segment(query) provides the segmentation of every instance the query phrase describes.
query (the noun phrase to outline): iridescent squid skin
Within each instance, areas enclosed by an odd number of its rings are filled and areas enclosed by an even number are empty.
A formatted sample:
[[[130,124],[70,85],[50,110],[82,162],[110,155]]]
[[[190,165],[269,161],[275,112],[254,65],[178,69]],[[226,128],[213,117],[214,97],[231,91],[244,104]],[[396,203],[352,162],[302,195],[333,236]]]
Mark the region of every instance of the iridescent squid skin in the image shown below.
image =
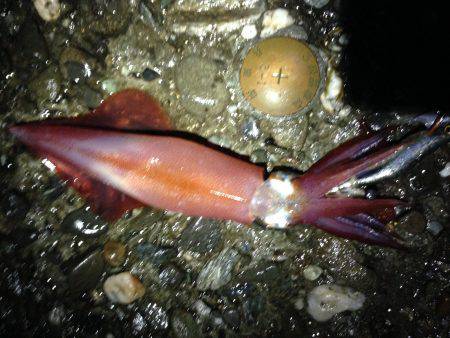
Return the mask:
[[[397,248],[404,248],[400,239],[385,227],[385,223],[395,218],[396,208],[405,204],[397,199],[364,199],[364,185],[397,174],[422,155],[449,141],[449,133],[439,126],[415,138],[413,142],[390,145],[391,128],[365,134],[346,142],[329,153],[304,173],[272,172],[266,180],[264,168],[224,152],[201,140],[196,140],[174,132],[168,118],[155,100],[142,91],[130,89],[112,95],[90,114],[70,119],[51,120],[10,126],[9,131],[33,152],[55,168],[57,173],[82,195],[97,213],[112,222],[128,210],[146,205],[190,215],[232,220],[246,224],[257,222],[271,228],[283,229],[297,224],[309,224],[336,235],[366,243]]]

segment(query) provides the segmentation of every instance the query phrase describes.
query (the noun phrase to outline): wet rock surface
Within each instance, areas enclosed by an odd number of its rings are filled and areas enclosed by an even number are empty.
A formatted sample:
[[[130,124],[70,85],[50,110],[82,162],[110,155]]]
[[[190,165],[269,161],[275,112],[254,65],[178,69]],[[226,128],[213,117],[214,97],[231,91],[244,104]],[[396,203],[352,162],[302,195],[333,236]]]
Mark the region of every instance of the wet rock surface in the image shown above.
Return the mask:
[[[135,210],[116,222],[107,223],[85,208],[85,201],[45,166],[49,164],[33,156],[11,138],[5,128],[10,123],[74,116],[94,108],[112,92],[131,87],[143,89],[158,99],[178,129],[194,133],[271,168],[287,166],[303,171],[338,144],[356,135],[362,113],[345,105],[342,83],[329,81],[325,98],[304,115],[281,121],[268,119],[247,109],[239,97],[233,71],[239,71],[239,52],[261,36],[264,17],[271,18],[277,8],[288,25],[274,34],[284,34],[284,29],[294,29],[326,55],[324,61],[331,75],[339,60],[340,36],[334,9],[339,1],[312,0],[304,1],[144,1],[53,1],[47,18],[34,7],[44,1],[15,1],[0,3],[0,178],[0,336],[34,337],[147,337],[326,336],[330,337],[365,336],[444,336],[449,329],[450,229],[450,184],[445,170],[450,160],[450,147],[446,145],[398,177],[371,188],[378,197],[399,197],[410,203],[412,209],[390,224],[413,248],[408,252],[380,248],[337,238],[304,224],[282,232],[229,222],[172,214],[150,208]],[[334,308],[326,299],[315,308],[323,315],[322,305],[335,310],[323,323],[310,316],[311,297],[328,284],[342,286],[332,292]],[[364,306],[335,307],[357,291],[365,295]]]

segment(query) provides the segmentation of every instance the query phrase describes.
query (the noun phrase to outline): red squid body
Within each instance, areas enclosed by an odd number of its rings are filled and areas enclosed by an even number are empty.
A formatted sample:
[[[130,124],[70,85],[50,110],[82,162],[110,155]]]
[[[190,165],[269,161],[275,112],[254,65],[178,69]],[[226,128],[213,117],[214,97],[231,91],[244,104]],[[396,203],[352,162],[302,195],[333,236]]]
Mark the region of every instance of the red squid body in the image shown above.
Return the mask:
[[[275,195],[272,188],[267,189],[267,182],[274,183],[278,179],[264,181],[264,168],[227,154],[201,142],[192,141],[173,134],[168,118],[152,98],[139,90],[125,90],[110,97],[98,108],[89,114],[72,119],[53,120],[10,126],[11,133],[34,152],[54,165],[58,174],[83,195],[97,213],[110,220],[120,217],[125,211],[144,205],[180,212],[190,215],[232,220],[249,224],[257,218],[272,226],[270,219],[276,218],[275,223],[290,225],[301,223],[312,224],[328,232],[369,243],[394,247],[401,247],[393,236],[384,229],[384,225],[377,217],[383,216],[385,220],[392,219],[394,207],[401,203],[396,200],[374,200],[343,198],[327,198],[327,192],[356,174],[378,163],[396,151],[395,147],[375,152],[383,145],[384,135],[370,135],[350,141],[333,151],[304,174],[296,178],[287,180],[287,184],[275,185]],[[375,154],[366,156],[369,151]]]
[[[87,197],[96,211],[109,220],[117,218],[125,211],[141,205],[150,205],[155,207],[184,213],[188,215],[230,219],[244,223],[252,223],[252,218],[249,209],[249,203],[256,189],[263,181],[263,168],[225,154],[208,146],[179,137],[144,134],[142,130],[170,130],[170,124],[162,111],[154,100],[142,92],[135,90],[126,90],[110,97],[98,108],[90,114],[79,118],[63,120],[51,120],[14,126],[9,129],[19,140],[40,156],[44,157],[55,165],[58,172]]]

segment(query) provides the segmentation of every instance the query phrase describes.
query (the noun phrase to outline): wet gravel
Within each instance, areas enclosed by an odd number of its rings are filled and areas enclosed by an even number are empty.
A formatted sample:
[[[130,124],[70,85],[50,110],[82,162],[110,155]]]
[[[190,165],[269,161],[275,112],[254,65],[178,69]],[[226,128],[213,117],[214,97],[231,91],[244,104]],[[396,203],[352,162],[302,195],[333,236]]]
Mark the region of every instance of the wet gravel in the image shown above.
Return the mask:
[[[133,211],[116,222],[107,224],[89,211],[81,197],[62,182],[42,162],[31,155],[8,134],[6,126],[12,123],[85,113],[113,92],[129,87],[142,88],[156,97],[179,129],[195,133],[258,162],[268,162],[268,167],[285,166],[305,170],[326,152],[355,134],[364,112],[327,113],[317,103],[307,115],[279,123],[245,110],[234,93],[236,86],[229,73],[236,67],[235,53],[247,43],[237,31],[198,36],[180,32],[175,19],[205,29],[207,20],[242,20],[261,29],[261,20],[252,20],[262,2],[267,9],[286,6],[308,34],[310,41],[323,51],[327,64],[334,66],[339,62],[335,32],[337,17],[334,1],[243,1],[246,10],[238,11],[234,0],[221,0],[197,21],[189,10],[189,1],[183,7],[176,1],[56,1],[60,6],[60,16],[55,21],[43,21],[30,1],[0,2],[0,183],[0,336],[37,337],[200,337],[270,336],[327,337],[448,337],[450,321],[450,180],[438,174],[450,160],[450,148],[447,144],[412,167],[403,175],[373,187],[378,195],[402,198],[411,204],[412,210],[390,225],[414,248],[407,252],[370,246],[334,237],[304,224],[283,232],[229,222],[189,217],[148,208]],[[364,305],[359,310],[339,312],[326,322],[315,321],[307,311],[307,294],[322,284],[337,284],[365,295]],[[111,303],[103,288],[106,278],[127,271],[142,283],[145,293],[129,305]],[[204,69],[202,62],[218,74],[190,87],[189,80]],[[209,107],[211,100],[220,103]],[[193,100],[201,94],[204,100]]]

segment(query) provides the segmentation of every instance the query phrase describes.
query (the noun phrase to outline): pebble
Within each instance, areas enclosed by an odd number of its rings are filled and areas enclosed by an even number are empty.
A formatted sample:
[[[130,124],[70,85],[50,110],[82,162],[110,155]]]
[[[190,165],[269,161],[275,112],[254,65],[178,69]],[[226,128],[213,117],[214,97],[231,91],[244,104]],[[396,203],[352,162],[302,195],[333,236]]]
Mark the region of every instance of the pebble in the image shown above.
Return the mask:
[[[55,325],[59,325],[63,322],[65,315],[65,311],[63,306],[56,306],[49,312],[48,316],[48,319],[51,324]]]
[[[330,0],[304,0],[304,2],[310,6],[311,6],[315,8],[321,8],[327,5],[329,1]]]
[[[329,320],[336,314],[348,310],[353,311],[361,309],[365,300],[365,295],[352,289],[333,284],[329,284],[327,285],[321,285],[316,287],[308,294],[307,301],[307,311],[315,320],[320,322]]]
[[[114,241],[108,241],[105,245],[103,249],[103,257],[106,262],[110,265],[114,267],[116,267],[122,265],[125,259],[126,255],[126,247],[122,243]]]
[[[172,332],[174,337],[179,338],[196,338],[201,336],[201,331],[199,327],[192,316],[188,312],[180,310],[175,310],[171,322],[171,326]]]
[[[436,305],[436,313],[440,316],[448,316],[450,313],[450,290],[446,289],[448,290],[444,290],[444,292],[439,298]]]
[[[114,303],[129,304],[142,297],[145,293],[145,288],[138,278],[134,276],[129,272],[124,272],[108,277],[104,283],[103,286],[104,291],[110,301]]]
[[[301,296],[297,298],[294,303],[295,308],[300,311],[301,310],[304,308],[304,300],[303,296]]]
[[[404,229],[408,232],[412,234],[419,234],[423,232],[425,228],[426,224],[426,220],[424,216],[420,213],[416,211],[412,211],[404,216],[399,222],[399,227]]]
[[[322,274],[323,270],[319,266],[315,265],[309,265],[303,270],[303,274],[304,278],[310,281],[316,280]]]
[[[176,84],[181,96],[181,102],[185,109],[194,114],[210,115],[211,114],[215,115],[220,114],[224,110],[229,99],[229,95],[224,82],[217,76],[220,71],[219,67],[215,61],[209,58],[196,55],[190,55],[182,60],[178,66],[177,73]]]
[[[210,253],[217,249],[220,243],[222,235],[220,230],[220,226],[216,222],[206,219],[202,218],[198,218],[190,222],[182,234],[179,241],[179,245],[181,249],[193,251],[201,254]]]
[[[223,319],[227,325],[231,327],[234,330],[238,329],[240,325],[241,317],[239,312],[235,309],[227,309],[223,314]]]
[[[252,24],[253,25],[245,25],[242,30],[241,33],[242,38],[249,40],[255,38],[258,32],[256,26]]]
[[[211,311],[210,307],[209,307],[201,300],[197,300],[193,305],[193,307],[198,315],[201,317],[207,317],[210,315]]]
[[[176,287],[180,285],[184,278],[184,274],[180,269],[173,265],[169,265],[160,272],[159,277],[161,284],[164,286]]]
[[[44,108],[48,102],[53,102],[57,99],[60,94],[61,87],[60,84],[62,79],[60,74],[56,66],[49,66],[42,72],[37,76],[30,81],[29,82],[28,86],[32,93],[34,100],[37,102],[38,106]]]
[[[164,14],[165,20],[171,27],[169,28],[176,33],[183,33],[201,37],[211,33],[216,34],[227,34],[241,29],[243,26],[252,24],[256,22],[264,11],[266,7],[266,0],[226,0],[204,1],[192,0],[178,0],[171,1],[171,5]]]
[[[236,250],[227,248],[223,250],[220,254],[208,262],[204,267],[200,273],[197,279],[196,283],[199,290],[216,290],[227,284],[231,280],[232,276],[232,271],[235,265],[239,259],[239,254]]]
[[[61,53],[59,59],[59,67],[62,74],[65,78],[75,83],[85,82],[93,75],[96,64],[95,60],[82,50],[76,48],[70,47],[66,47]]]
[[[146,68],[142,73],[142,78],[147,81],[152,81],[160,77],[160,74],[154,70],[150,68]]]
[[[7,226],[3,223],[7,223],[15,228],[24,220],[30,208],[30,203],[27,198],[23,194],[18,191],[12,190],[5,190],[0,196],[0,230],[3,228],[12,230],[11,227]]]
[[[450,176],[450,162],[447,162],[445,166],[439,173],[441,177],[445,178]]]
[[[59,0],[33,0],[33,3],[40,17],[44,20],[48,22],[57,20],[59,17],[61,13],[61,6]]]
[[[74,295],[86,292],[92,289],[96,286],[102,275],[104,270],[104,263],[99,250],[95,250],[80,257],[75,258],[74,261],[71,260],[65,263],[68,271],[68,282],[70,293]]]
[[[160,332],[166,330],[169,325],[169,317],[166,311],[157,304],[150,302],[145,307],[135,314],[131,324],[133,331],[136,335],[143,336],[153,336],[149,333],[156,331]]]
[[[144,243],[137,246],[136,250],[138,255],[141,259],[150,261],[153,264],[158,267],[165,264],[169,262],[177,256],[177,251],[175,248],[162,246],[157,246],[150,243]]]
[[[277,9],[266,11],[264,14],[262,24],[263,28],[260,34],[261,38],[266,38],[272,35],[279,30],[291,26],[295,22],[294,18],[290,15],[288,10],[283,8],[277,8]]]
[[[108,224],[97,215],[93,213],[88,209],[83,207],[83,208],[78,209],[71,212],[65,217],[61,224],[60,228],[62,232],[70,233],[83,236],[90,237],[97,237],[107,232],[108,228]]]
[[[426,228],[432,235],[437,236],[443,229],[443,228],[442,224],[436,221],[429,221],[427,224]]]

